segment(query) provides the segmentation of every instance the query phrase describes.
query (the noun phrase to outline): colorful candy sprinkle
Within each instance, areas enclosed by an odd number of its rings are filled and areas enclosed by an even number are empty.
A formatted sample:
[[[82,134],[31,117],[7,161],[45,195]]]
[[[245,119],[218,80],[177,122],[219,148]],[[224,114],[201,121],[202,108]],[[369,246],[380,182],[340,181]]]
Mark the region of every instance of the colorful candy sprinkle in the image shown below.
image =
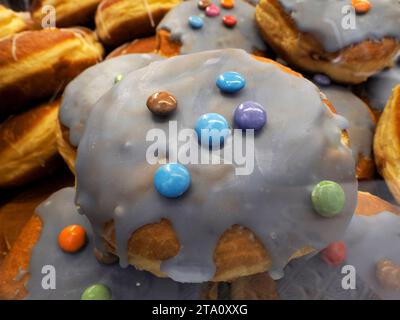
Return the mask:
[[[150,111],[157,115],[163,115],[161,116],[167,115],[174,111],[177,107],[177,99],[171,94],[167,92],[161,91],[162,92],[157,92],[151,95],[148,99],[146,103],[147,106]]]
[[[248,129],[259,130],[264,127],[266,123],[267,117],[266,113],[263,107],[259,104],[250,100],[239,105],[236,109],[234,113],[234,120],[237,127],[244,130]]]
[[[81,296],[81,300],[111,300],[111,292],[108,287],[102,284],[95,284],[85,289]]]
[[[210,4],[211,6],[211,1],[209,0],[201,0],[199,1],[198,2],[198,8],[201,10],[205,10]]]
[[[114,79],[114,84],[118,84],[123,78],[123,75],[122,74],[118,74]]]
[[[225,15],[223,18],[223,22],[225,26],[229,28],[233,28],[237,23],[237,21],[236,17],[235,17],[231,15]]]
[[[229,133],[229,127],[228,123],[225,118],[221,115],[216,113],[210,113],[202,115],[197,121],[195,128],[196,133],[202,145],[210,146],[215,147],[219,147],[224,144],[225,139]]]
[[[218,6],[211,4],[210,5],[206,7],[205,12],[208,17],[215,17],[219,15],[220,13],[220,8]]]
[[[235,4],[235,1],[233,0],[221,0],[221,6],[225,9],[230,9],[234,8]]]
[[[331,181],[322,181],[315,186],[313,190],[311,195],[312,201],[313,206],[317,213],[324,217],[330,218],[335,216],[340,213],[343,209],[345,205],[345,194],[341,186],[335,182]]]
[[[71,225],[64,228],[60,233],[58,238],[58,242],[61,249],[66,252],[70,253],[74,253],[78,251],[85,245],[86,241],[86,231],[82,226],[78,225]]]
[[[313,77],[313,82],[321,86],[330,86],[331,84],[331,79],[327,76],[323,74],[315,74]]]
[[[361,14],[367,13],[371,8],[371,3],[367,0],[352,0],[352,5],[354,8],[356,12],[356,13]]]
[[[244,77],[240,74],[236,72],[226,72],[222,74],[217,78],[216,84],[221,91],[227,93],[233,93],[237,92],[245,87],[246,83]]]
[[[347,254],[345,242],[341,241],[340,242],[336,242],[332,243],[321,252],[322,259],[328,264],[332,266],[339,266],[345,261]]]
[[[190,174],[186,167],[180,164],[176,163],[169,163],[158,168],[154,176],[154,184],[157,191],[163,196],[169,198],[175,198],[179,197],[186,192],[190,185]]]
[[[203,27],[204,23],[203,19],[201,17],[197,16],[190,16],[188,20],[188,22],[192,29],[201,29]]]

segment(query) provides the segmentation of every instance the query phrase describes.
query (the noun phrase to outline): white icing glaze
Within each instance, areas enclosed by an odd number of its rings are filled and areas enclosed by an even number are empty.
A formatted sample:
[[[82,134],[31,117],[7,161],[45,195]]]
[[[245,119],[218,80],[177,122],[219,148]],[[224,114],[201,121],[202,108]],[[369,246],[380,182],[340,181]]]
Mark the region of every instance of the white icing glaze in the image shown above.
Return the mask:
[[[238,48],[243,49],[252,54],[256,50],[266,51],[266,46],[259,34],[255,20],[255,7],[244,1],[235,1],[235,8],[229,9],[221,8],[221,12],[219,16],[215,17],[207,17],[202,10],[198,9],[196,0],[190,0],[182,3],[170,11],[159,24],[158,30],[163,29],[169,31],[171,40],[182,43],[180,50],[181,54],[185,54],[217,49],[232,48]],[[202,29],[193,30],[188,23],[188,18],[193,15],[201,16],[204,20],[204,25]],[[234,15],[238,21],[236,26],[231,29],[224,26],[221,19],[225,15]]]
[[[180,284],[168,279],[160,279],[145,272],[136,270],[132,267],[125,269],[121,268],[117,265],[103,265],[98,262],[93,253],[94,247],[92,230],[89,222],[85,217],[77,213],[74,203],[75,192],[73,188],[65,188],[54,194],[39,206],[37,210],[43,223],[43,227],[40,238],[33,249],[29,268],[30,278],[27,285],[28,293],[27,299],[58,300],[79,300],[82,293],[88,286],[98,283],[104,284],[110,288],[114,300],[168,299],[175,299],[179,300],[199,298],[201,288],[197,285]],[[79,253],[72,254],[64,253],[58,246],[57,239],[60,231],[67,225],[78,224],[86,228],[88,243]],[[56,290],[44,290],[42,286],[42,268],[46,265],[54,266],[56,273]],[[24,274],[23,270],[19,273]]]
[[[350,145],[353,152],[353,157],[357,163],[360,154],[367,159],[371,159],[372,155],[372,149],[373,137],[375,129],[375,124],[367,105],[349,90],[343,87],[335,85],[332,85],[328,87],[322,87],[320,88],[335,108],[337,112],[349,121],[349,126],[348,130],[350,141]]]
[[[77,164],[77,204],[92,223],[96,234],[101,235],[104,223],[114,218],[118,253],[122,267],[127,265],[127,241],[133,231],[146,224],[158,221],[164,217],[171,221],[181,243],[179,255],[162,263],[162,271],[178,282],[200,282],[209,280],[214,274],[213,251],[220,235],[235,223],[249,228],[261,239],[273,259],[271,274],[281,276],[289,257],[298,249],[309,246],[319,249],[342,237],[356,207],[357,183],[355,176],[355,166],[350,150],[341,143],[342,118],[331,113],[322,101],[318,88],[308,80],[283,72],[277,65],[260,62],[242,50],[229,49],[176,57],[152,63],[147,67],[128,74],[122,82],[109,91],[96,103],[79,146]],[[169,120],[177,120],[179,129],[193,128],[199,116],[208,112],[220,112],[231,124],[234,107],[247,100],[257,101],[266,107],[269,120],[267,127],[255,137],[255,170],[250,176],[235,176],[235,164],[205,165],[188,165],[192,181],[190,190],[180,199],[167,199],[158,194],[153,185],[153,174],[158,166],[148,164],[145,155],[150,143],[145,141],[148,130],[158,127],[168,133]],[[322,218],[312,210],[310,192],[315,184],[325,179],[337,181],[345,189],[346,203],[343,213],[331,219]],[[178,110],[169,118],[163,120],[153,116],[146,107],[146,99],[156,91],[168,91],[178,99]],[[238,94],[222,95],[214,84],[217,76],[226,71],[238,71],[246,78],[247,86]],[[170,154],[175,148],[170,144]]]
[[[70,132],[70,141],[73,146],[78,146],[85,127],[86,122],[93,106],[102,95],[115,85],[114,81],[116,76],[120,74],[124,76],[128,73],[146,66],[151,62],[162,59],[160,56],[151,54],[132,54],[113,58],[91,67],[87,69],[72,81],[68,85],[65,90],[62,103],[60,110],[60,119],[62,124],[69,128]]]
[[[399,0],[369,0],[372,6],[368,13],[356,15],[356,28],[352,29],[346,28],[342,26],[346,11],[343,13],[344,6],[351,6],[351,0],[278,0],[281,4],[294,20],[298,29],[303,32],[313,34],[323,46],[326,51],[331,52],[338,51],[351,45],[359,43],[365,40],[370,40],[379,41],[386,37],[400,39],[400,4]]]

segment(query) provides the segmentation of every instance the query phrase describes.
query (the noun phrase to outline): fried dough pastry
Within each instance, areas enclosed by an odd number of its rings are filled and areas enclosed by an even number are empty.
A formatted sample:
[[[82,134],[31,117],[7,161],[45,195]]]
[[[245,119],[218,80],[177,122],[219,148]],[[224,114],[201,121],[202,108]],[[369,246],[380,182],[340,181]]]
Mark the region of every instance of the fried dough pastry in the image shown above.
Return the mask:
[[[52,172],[60,162],[56,142],[56,132],[57,118],[60,102],[61,101],[57,100],[50,103],[46,103],[30,110],[10,118],[0,125],[0,188],[5,188],[18,186],[27,183]]]
[[[9,9],[2,5],[0,5],[0,39],[20,32],[27,30],[31,28],[31,24],[27,20],[22,14],[15,12]]]
[[[153,34],[157,25],[168,11],[182,1],[180,0],[139,0],[135,1],[125,0],[104,0],[98,7],[95,18],[96,24],[96,31],[103,43],[108,46],[113,47],[120,45],[127,41],[137,38],[149,36]]]
[[[340,24],[343,18],[341,7],[350,5],[352,1],[332,1],[327,4],[340,7],[326,8],[327,3],[314,0],[298,2],[287,0],[261,0],[256,10],[256,21],[265,40],[281,57],[291,65],[305,71],[316,73],[324,73],[337,82],[356,84],[363,82],[369,77],[383,69],[393,64],[393,59],[400,48],[400,30],[399,26],[400,20],[400,10],[396,1],[381,3],[371,0],[373,9],[363,15],[356,15],[357,30],[345,30]],[[397,39],[390,31],[387,35],[379,25],[384,20],[397,34]],[[376,34],[373,39],[366,38],[371,32]],[[288,6],[286,11],[284,4]],[[302,30],[298,27],[300,23]]]
[[[157,47],[157,40],[155,36],[146,38],[138,39],[137,39],[129,43],[127,43],[119,47],[114,50],[108,55],[107,55],[106,59],[108,59],[119,56],[128,54],[151,53],[156,53]]]
[[[68,27],[80,25],[84,25],[94,19],[94,15],[97,7],[101,0],[34,0],[32,4],[32,16],[36,24],[40,26],[43,18],[47,13],[46,6],[53,6],[56,12],[56,27]]]
[[[388,101],[386,106],[379,120],[374,140],[374,147],[375,159],[378,170],[385,180],[391,192],[398,203],[400,203],[400,84],[393,89],[392,95]]]
[[[36,100],[57,95],[70,81],[85,69],[101,60],[103,53],[103,48],[97,41],[94,34],[85,28],[72,28],[70,29],[45,29],[38,31],[26,31],[0,41],[0,71],[1,75],[0,82],[0,99],[2,103],[0,109],[0,117],[4,117],[18,111],[22,110]]]

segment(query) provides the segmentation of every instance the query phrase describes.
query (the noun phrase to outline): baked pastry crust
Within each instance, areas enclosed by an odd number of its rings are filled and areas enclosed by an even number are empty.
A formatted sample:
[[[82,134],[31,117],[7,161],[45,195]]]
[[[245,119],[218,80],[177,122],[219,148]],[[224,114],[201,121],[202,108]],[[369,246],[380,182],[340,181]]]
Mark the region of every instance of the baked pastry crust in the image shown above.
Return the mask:
[[[137,53],[137,54],[144,53],[156,53],[157,47],[157,40],[155,36],[151,37],[139,39],[136,39],[133,41],[125,44],[117,48],[110,53],[106,58],[107,59],[108,59],[123,55]]]
[[[285,60],[290,64],[302,70],[317,73],[324,73],[337,82],[356,84],[366,81],[372,75],[385,68],[393,64],[393,59],[400,48],[400,43],[392,38],[386,38],[381,41],[365,41],[346,48],[338,52],[330,53],[324,50],[321,45],[311,34],[301,33],[297,28],[291,17],[284,11],[277,0],[261,0],[256,10],[256,20],[262,35],[267,43]]]
[[[95,19],[96,23],[96,31],[100,39],[105,45],[114,47],[122,44],[127,41],[137,38],[149,36],[154,34],[156,26],[168,11],[182,1],[178,0],[141,0],[137,1],[121,0],[104,0],[99,6],[97,10]]]
[[[69,29],[45,29],[38,31],[26,31],[0,41],[0,71],[1,75],[0,82],[0,99],[2,103],[0,109],[0,118],[21,110],[29,104],[36,100],[56,95],[76,76],[83,70],[101,60],[103,53],[103,47],[97,42],[95,34],[84,28],[71,28]]]
[[[90,21],[93,20],[96,9],[101,0],[34,0],[32,4],[32,16],[36,24],[39,26],[41,25],[41,21],[43,17],[42,10],[46,5],[50,5],[54,7],[56,11],[56,23],[57,27],[67,27],[85,24]]]
[[[374,147],[375,159],[378,170],[383,177],[393,195],[398,203],[400,203],[400,84],[393,89],[393,92],[379,120],[374,139]]]
[[[10,118],[0,125],[0,188],[5,188],[18,186],[32,181],[44,175],[52,172],[61,162],[58,154],[55,136],[56,131],[57,117],[60,104],[59,100],[50,103],[46,103],[21,114]]]
[[[0,5],[0,39],[14,34],[20,32],[30,29],[31,25],[22,15],[9,9],[2,5]]]

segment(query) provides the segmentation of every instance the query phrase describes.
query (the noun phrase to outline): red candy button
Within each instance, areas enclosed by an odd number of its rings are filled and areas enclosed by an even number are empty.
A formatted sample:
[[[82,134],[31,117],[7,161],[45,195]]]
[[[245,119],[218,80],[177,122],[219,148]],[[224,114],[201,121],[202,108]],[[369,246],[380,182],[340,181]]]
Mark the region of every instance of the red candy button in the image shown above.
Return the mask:
[[[78,225],[71,225],[64,228],[60,233],[58,238],[58,242],[61,249],[66,252],[70,253],[74,253],[78,251],[85,245],[86,239],[86,232],[84,228]]]
[[[340,241],[341,242],[336,242],[332,243],[321,252],[323,260],[328,264],[332,266],[338,266],[342,264],[345,260],[347,255],[346,250],[346,246],[344,242]]]
[[[233,16],[231,15],[227,15],[223,17],[223,22],[225,26],[229,28],[233,28],[237,23],[237,19]]]

